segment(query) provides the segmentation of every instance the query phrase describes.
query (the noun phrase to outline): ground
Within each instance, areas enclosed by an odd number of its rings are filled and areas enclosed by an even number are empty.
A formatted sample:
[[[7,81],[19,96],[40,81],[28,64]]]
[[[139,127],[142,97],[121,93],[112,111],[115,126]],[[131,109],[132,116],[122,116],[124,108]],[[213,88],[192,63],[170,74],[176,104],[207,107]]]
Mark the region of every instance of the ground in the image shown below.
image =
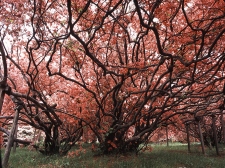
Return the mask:
[[[224,167],[225,163],[225,150],[224,146],[220,145],[220,156],[216,156],[216,152],[215,149],[211,150],[206,149],[206,156],[202,155],[200,146],[199,144],[191,145],[191,153],[187,153],[187,144],[173,143],[168,147],[165,145],[160,145],[152,144],[147,150],[140,152],[137,156],[135,153],[123,155],[97,156],[91,151],[91,145],[83,144],[82,149],[78,147],[73,148],[66,156],[45,156],[33,150],[27,148],[23,148],[17,149],[17,153],[12,153],[10,160],[10,168],[68,168],[74,167],[79,168],[115,168],[113,167],[122,168],[150,168],[148,167],[160,168],[220,168]]]

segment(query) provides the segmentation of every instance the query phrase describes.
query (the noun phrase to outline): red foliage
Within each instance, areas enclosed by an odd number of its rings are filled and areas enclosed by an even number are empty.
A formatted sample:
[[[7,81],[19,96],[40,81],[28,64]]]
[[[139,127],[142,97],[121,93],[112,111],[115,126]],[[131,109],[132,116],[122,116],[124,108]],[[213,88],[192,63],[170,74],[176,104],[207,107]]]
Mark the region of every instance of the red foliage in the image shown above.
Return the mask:
[[[23,102],[23,109],[20,114],[20,120],[46,132],[46,137],[49,133],[53,144],[66,139],[73,145],[82,135],[83,141],[94,141],[98,139],[106,152],[110,150],[131,150],[147,140],[155,130],[166,125],[174,125],[180,129],[184,129],[184,124],[187,120],[194,121],[196,116],[206,116],[212,113],[219,114],[222,103],[224,109],[224,56],[224,8],[225,4],[223,0],[193,1],[179,1],[175,0],[165,1],[135,1],[111,0],[106,2],[96,1],[57,1],[13,2],[5,0],[0,3],[2,10],[0,16],[2,26],[0,30],[7,54],[8,72],[8,84],[13,90],[7,94]],[[2,115],[13,115],[13,101],[6,97]],[[53,129],[59,129],[59,134],[52,134]],[[55,135],[59,141],[53,140]]]

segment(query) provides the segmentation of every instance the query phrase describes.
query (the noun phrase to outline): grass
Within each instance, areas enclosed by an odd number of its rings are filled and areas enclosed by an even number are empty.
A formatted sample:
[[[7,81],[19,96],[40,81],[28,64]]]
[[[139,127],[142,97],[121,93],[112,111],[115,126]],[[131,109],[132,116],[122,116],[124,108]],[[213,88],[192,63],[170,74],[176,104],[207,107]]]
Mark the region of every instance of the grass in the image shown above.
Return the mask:
[[[199,144],[191,146],[191,153],[187,153],[187,145],[183,145],[176,143],[172,144],[168,147],[164,145],[151,145],[152,149],[142,152],[138,155],[133,154],[125,155],[96,156],[91,152],[91,145],[85,145],[84,148],[87,152],[76,155],[74,153],[80,149],[75,148],[71,151],[69,155],[65,156],[60,156],[56,155],[50,156],[43,156],[40,152],[32,151],[26,148],[18,148],[16,152],[11,154],[9,164],[10,162],[10,168],[75,168],[135,168],[221,168],[225,167],[225,151],[223,146],[220,147],[221,156],[216,156],[215,150],[210,150],[206,149],[206,154],[202,155],[200,146]]]

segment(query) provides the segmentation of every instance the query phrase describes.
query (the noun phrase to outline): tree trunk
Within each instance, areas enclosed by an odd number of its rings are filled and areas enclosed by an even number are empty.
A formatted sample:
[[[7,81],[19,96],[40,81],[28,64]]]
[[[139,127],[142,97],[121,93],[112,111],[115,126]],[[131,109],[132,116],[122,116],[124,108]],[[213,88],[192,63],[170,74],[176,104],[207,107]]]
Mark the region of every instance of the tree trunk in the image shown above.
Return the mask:
[[[187,136],[188,150],[189,154],[191,152],[190,147],[190,141],[189,128],[189,124],[186,124],[186,130]]]
[[[225,145],[225,124],[223,118],[223,108],[221,111],[221,120],[222,132],[223,136],[222,134],[223,138],[223,142]]]
[[[16,127],[14,135],[14,139],[17,139],[17,134],[18,128],[18,124],[16,124]],[[16,152],[17,143],[18,142],[14,141],[13,146],[13,152]]]
[[[51,154],[51,147],[52,149],[51,144],[52,144],[51,139],[51,130],[46,133],[45,134],[44,146],[45,150],[44,148],[45,152],[46,155]]]
[[[59,142],[59,137],[58,126],[54,126],[53,129],[53,145],[52,143],[53,147],[53,152],[55,153],[59,153],[59,145],[60,147]]]
[[[14,136],[18,120],[19,115],[19,111],[17,108],[16,111],[14,118],[12,127],[10,133],[8,140],[7,147],[6,147],[4,156],[2,165],[3,167],[4,168],[8,167],[8,162],[11,150],[11,148],[13,144],[14,140]]]
[[[198,126],[200,138],[202,150],[202,153],[205,154],[205,150],[204,145],[203,137],[201,128],[200,121],[198,121]]]
[[[1,113],[1,112],[3,104],[5,92],[5,90],[7,83],[7,68],[6,57],[2,42],[0,40],[0,52],[2,60],[3,70],[4,68],[4,74],[2,78],[1,80],[0,78],[0,115]]]
[[[166,126],[166,136],[167,148],[169,145],[168,132],[168,126]]]
[[[4,95],[4,88],[0,86],[0,113],[1,115],[2,105],[3,107]],[[2,165],[2,159],[1,155],[2,151],[1,153],[1,147],[0,149],[0,168]],[[3,135],[1,131],[0,135],[0,139],[1,137],[2,139],[1,139],[3,143]],[[0,145],[2,145],[1,143]]]
[[[6,57],[2,41],[0,41],[0,52],[2,61],[3,71],[4,71],[3,76],[0,82],[0,114],[1,114],[3,103],[4,102],[5,88],[7,84],[7,75],[8,77],[7,70],[7,66]],[[1,151],[0,152],[0,166],[2,166]]]
[[[3,104],[5,92],[4,94],[4,88],[0,86],[0,115],[1,113],[2,108]]]
[[[32,140],[35,145],[36,139],[36,135],[37,129],[35,127],[34,130],[33,140]]]
[[[215,143],[216,151],[217,155],[219,155],[218,143],[217,136],[216,126],[215,121],[216,123],[215,115],[212,115],[212,122],[213,126],[212,124],[213,128],[213,135]]]
[[[60,152],[59,149],[59,139],[58,126],[50,126],[48,130],[45,131],[44,149],[45,150],[38,150],[42,153],[46,155],[58,154]],[[53,136],[52,134],[53,132]]]

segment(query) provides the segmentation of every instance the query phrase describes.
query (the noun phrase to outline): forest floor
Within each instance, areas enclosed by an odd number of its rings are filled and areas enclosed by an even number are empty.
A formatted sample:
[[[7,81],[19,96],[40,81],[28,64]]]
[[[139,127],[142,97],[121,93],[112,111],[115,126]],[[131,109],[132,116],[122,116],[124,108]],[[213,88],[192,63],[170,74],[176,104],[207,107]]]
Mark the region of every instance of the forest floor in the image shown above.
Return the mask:
[[[153,144],[145,151],[141,151],[138,155],[134,154],[121,155],[99,156],[95,156],[91,150],[91,145],[84,145],[82,149],[76,147],[69,152],[66,156],[60,156],[56,155],[50,156],[45,156],[38,152],[27,148],[18,148],[16,152],[11,154],[9,164],[9,168],[75,168],[221,168],[225,167],[225,146],[220,146],[220,151],[221,155],[217,157],[215,149],[210,150],[206,147],[206,153],[204,156],[201,152],[201,148],[199,144],[191,145],[191,153],[187,153],[187,145],[185,144],[174,143],[167,146],[165,144],[161,145]]]

